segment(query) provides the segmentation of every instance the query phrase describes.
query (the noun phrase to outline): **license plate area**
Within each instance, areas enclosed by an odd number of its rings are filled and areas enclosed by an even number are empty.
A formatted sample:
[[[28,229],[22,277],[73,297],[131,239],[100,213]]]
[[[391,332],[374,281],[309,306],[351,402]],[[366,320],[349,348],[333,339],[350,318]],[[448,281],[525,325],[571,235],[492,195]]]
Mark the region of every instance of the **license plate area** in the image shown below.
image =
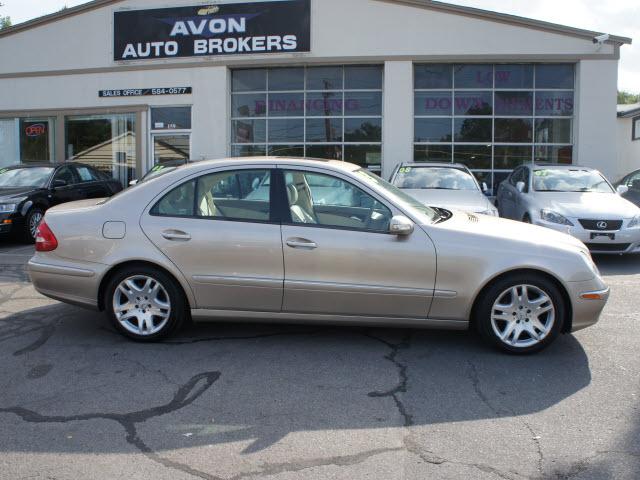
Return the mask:
[[[600,238],[608,238],[613,241],[615,240],[616,235],[613,233],[606,233],[592,232],[590,235],[590,239],[592,240]]]

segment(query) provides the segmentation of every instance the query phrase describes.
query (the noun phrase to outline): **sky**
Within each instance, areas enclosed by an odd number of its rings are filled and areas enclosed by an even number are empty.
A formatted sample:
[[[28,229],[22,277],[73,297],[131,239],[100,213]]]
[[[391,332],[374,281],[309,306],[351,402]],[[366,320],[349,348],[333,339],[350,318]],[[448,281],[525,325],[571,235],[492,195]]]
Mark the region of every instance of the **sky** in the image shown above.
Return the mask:
[[[619,88],[634,93],[640,93],[640,20],[640,0],[466,0],[448,0],[452,3],[517,15],[590,30],[601,31],[634,39],[634,44],[624,46],[621,50],[621,58],[619,76]],[[0,0],[4,6],[0,8],[0,16],[10,16],[14,24],[57,11],[65,6],[70,7],[85,3],[87,0]]]

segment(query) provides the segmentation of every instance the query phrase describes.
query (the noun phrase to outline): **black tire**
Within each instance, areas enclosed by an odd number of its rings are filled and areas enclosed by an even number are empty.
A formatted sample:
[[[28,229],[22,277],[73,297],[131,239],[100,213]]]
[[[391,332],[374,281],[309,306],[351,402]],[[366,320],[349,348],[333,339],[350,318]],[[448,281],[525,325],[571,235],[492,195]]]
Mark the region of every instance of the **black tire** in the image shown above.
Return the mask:
[[[155,342],[163,339],[178,331],[189,316],[187,301],[180,285],[169,275],[159,269],[145,265],[131,265],[116,272],[109,280],[106,286],[104,298],[105,310],[114,328],[127,337],[138,342]],[[148,277],[159,283],[164,290],[163,296],[168,298],[170,308],[168,318],[162,327],[157,332],[140,334],[126,328],[118,318],[114,310],[114,297],[116,290],[121,283],[133,277]],[[135,305],[143,309],[143,305]]]
[[[24,242],[29,243],[35,243],[35,230],[32,230],[32,223],[37,223],[38,225],[44,217],[44,210],[39,207],[32,207],[27,214],[25,218],[25,222],[22,234],[21,236]],[[38,221],[37,219],[41,219]]]
[[[566,307],[564,298],[558,287],[554,282],[543,275],[535,273],[520,273],[504,277],[489,285],[481,294],[475,309],[475,324],[480,334],[488,343],[501,350],[513,354],[531,354],[542,350],[554,342],[562,330],[565,319]],[[510,288],[523,285],[532,286],[546,294],[555,310],[553,317],[553,323],[549,325],[549,330],[541,340],[532,345],[514,345],[501,339],[495,330],[492,322],[493,306]],[[522,325],[529,327],[530,318],[525,307],[522,313],[510,314],[523,320],[516,320],[518,324],[522,321]],[[536,340],[526,332],[524,332],[523,344],[528,338],[532,341]],[[509,322],[496,321],[497,329],[502,325],[506,326]],[[543,322],[548,322],[550,318],[543,315]],[[521,308],[514,305],[514,310]]]
[[[522,222],[530,224],[532,223],[531,219],[529,215],[530,214],[525,214],[523,218]]]

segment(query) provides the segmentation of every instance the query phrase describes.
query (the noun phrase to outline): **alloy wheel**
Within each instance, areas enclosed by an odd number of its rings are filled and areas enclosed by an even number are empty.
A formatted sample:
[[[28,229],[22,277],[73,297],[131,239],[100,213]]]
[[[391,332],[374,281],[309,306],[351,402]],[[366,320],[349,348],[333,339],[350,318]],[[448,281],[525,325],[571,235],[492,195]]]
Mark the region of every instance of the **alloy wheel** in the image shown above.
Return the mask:
[[[31,237],[35,239],[37,233],[37,229],[42,220],[44,215],[39,211],[36,211],[30,216],[29,221],[29,232],[31,236]]]
[[[552,330],[555,320],[556,311],[551,297],[539,287],[524,284],[510,287],[499,295],[493,305],[491,312],[491,325],[496,336],[505,344],[511,347],[525,348],[533,346],[544,340]]]
[[[146,275],[136,275],[127,278],[118,284],[113,295],[113,310],[116,318],[120,325],[133,334],[141,336],[148,336],[156,334],[164,328],[169,320],[171,313],[171,303],[169,295],[163,285],[155,279]]]

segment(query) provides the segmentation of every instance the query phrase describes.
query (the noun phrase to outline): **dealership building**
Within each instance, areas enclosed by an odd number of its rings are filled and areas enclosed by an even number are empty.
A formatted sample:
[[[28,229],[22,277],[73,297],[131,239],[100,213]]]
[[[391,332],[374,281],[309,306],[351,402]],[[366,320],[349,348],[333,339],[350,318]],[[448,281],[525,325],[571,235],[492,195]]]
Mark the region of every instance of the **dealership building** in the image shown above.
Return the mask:
[[[399,162],[442,161],[464,163],[490,186],[501,182],[514,166],[535,161],[573,163],[598,168],[611,178],[621,176],[630,163],[619,157],[616,98],[619,52],[631,39],[503,14],[424,0],[302,0],[201,2],[190,0],[97,0],[0,31],[0,167],[15,163],[78,161],[94,165],[126,183],[160,162],[176,159],[202,160],[229,156],[270,155],[332,158],[356,163],[388,177]]]

